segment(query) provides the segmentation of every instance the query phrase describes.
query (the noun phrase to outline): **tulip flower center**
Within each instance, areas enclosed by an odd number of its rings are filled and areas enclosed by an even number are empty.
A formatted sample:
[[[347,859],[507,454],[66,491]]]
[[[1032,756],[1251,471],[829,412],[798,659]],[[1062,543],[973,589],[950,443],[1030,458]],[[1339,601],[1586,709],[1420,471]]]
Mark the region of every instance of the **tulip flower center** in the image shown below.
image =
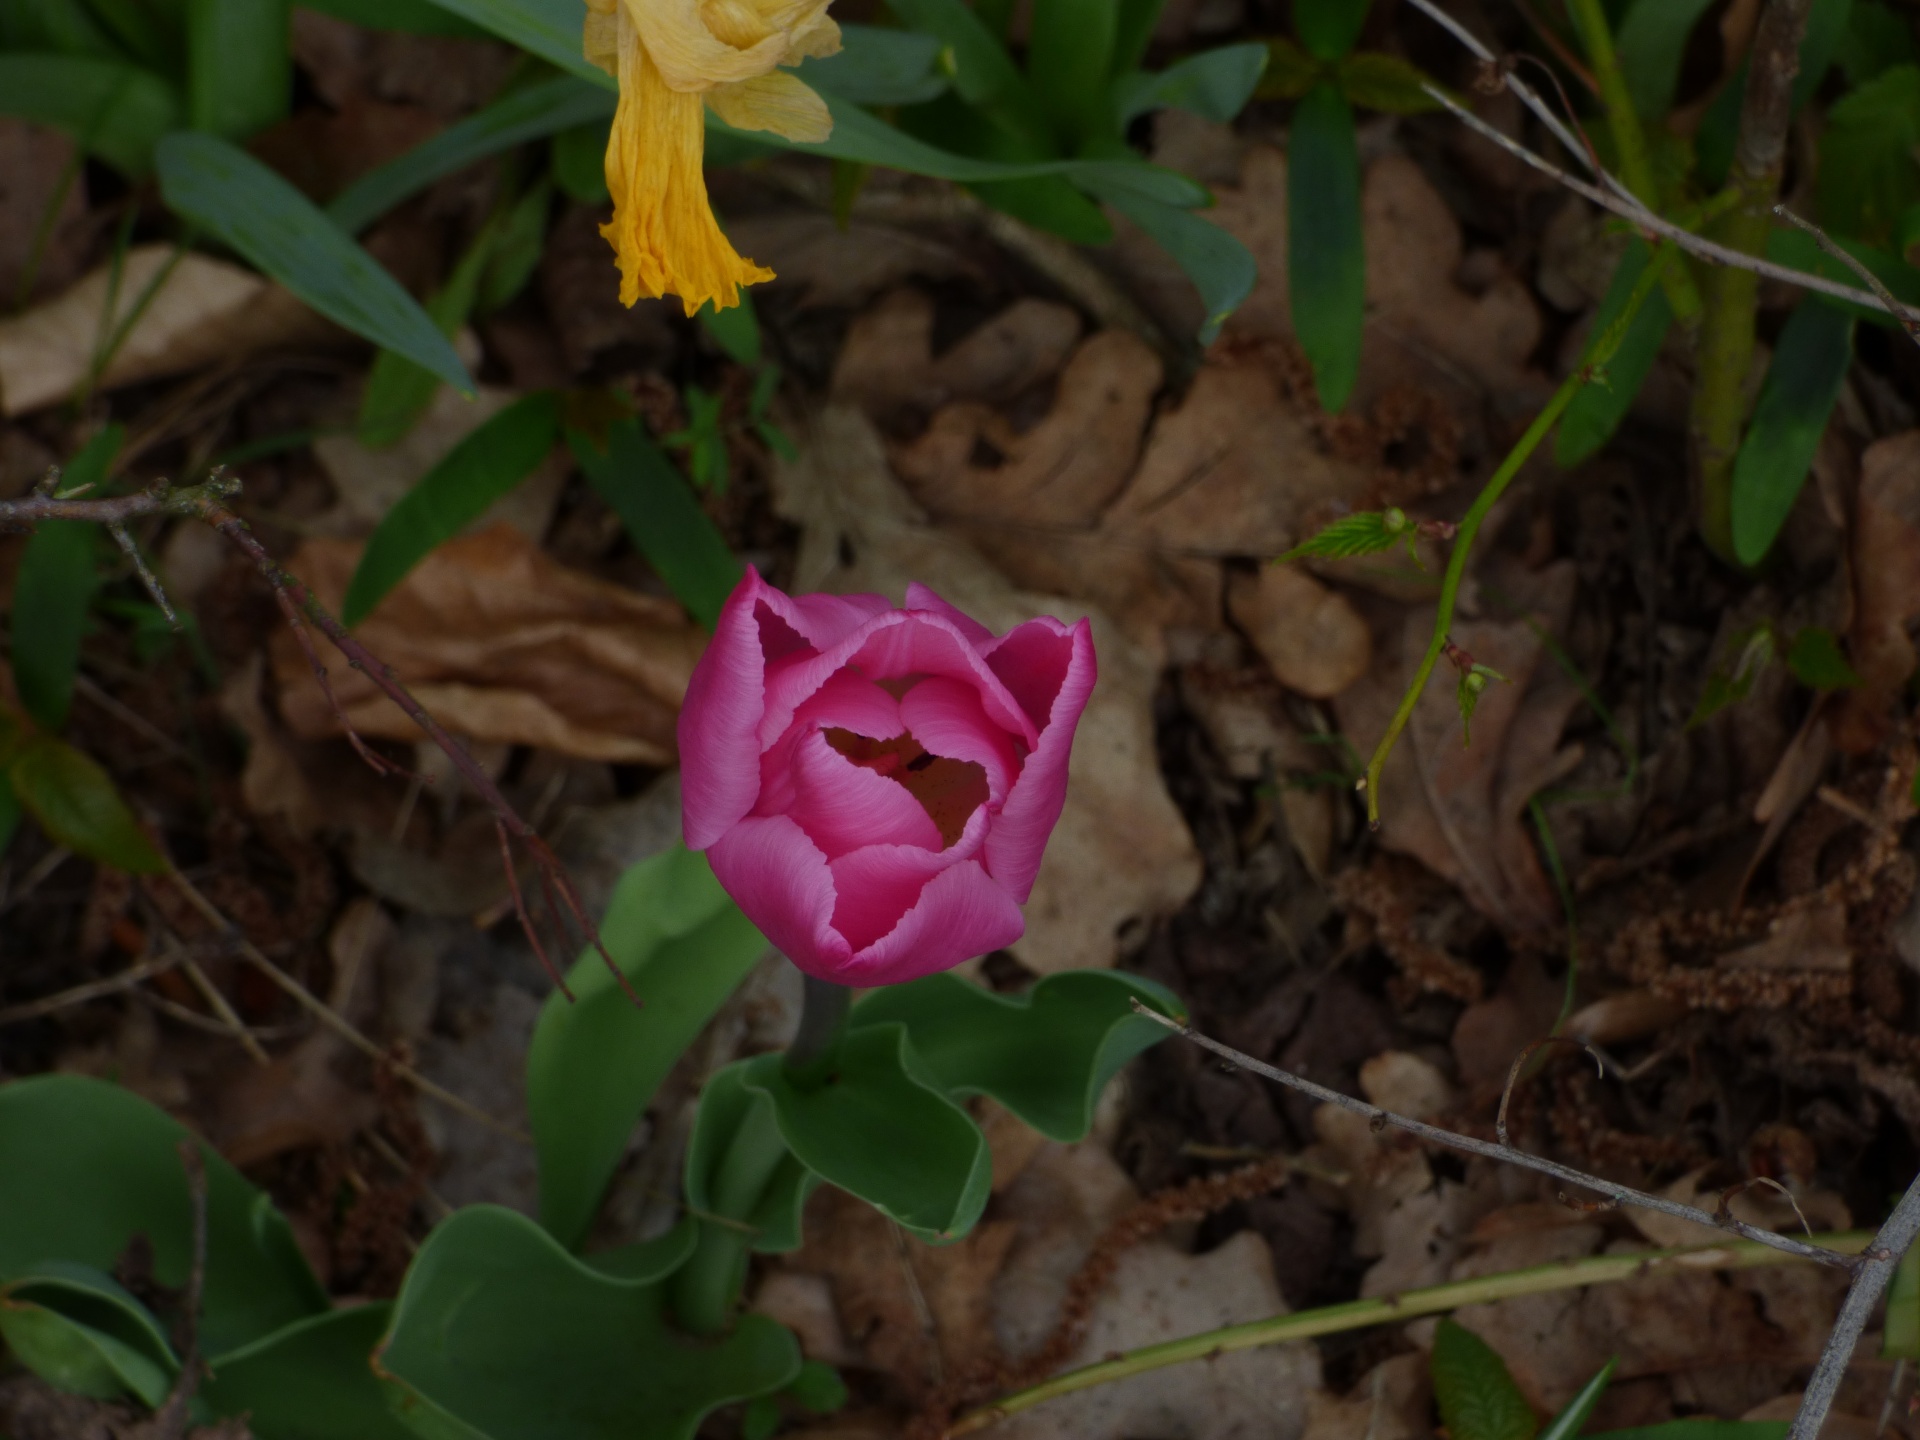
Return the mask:
[[[829,745],[852,763],[887,778],[902,786],[924,809],[939,831],[945,849],[958,841],[971,815],[988,799],[989,788],[985,770],[980,764],[931,754],[908,732],[879,741],[835,726],[822,731]]]

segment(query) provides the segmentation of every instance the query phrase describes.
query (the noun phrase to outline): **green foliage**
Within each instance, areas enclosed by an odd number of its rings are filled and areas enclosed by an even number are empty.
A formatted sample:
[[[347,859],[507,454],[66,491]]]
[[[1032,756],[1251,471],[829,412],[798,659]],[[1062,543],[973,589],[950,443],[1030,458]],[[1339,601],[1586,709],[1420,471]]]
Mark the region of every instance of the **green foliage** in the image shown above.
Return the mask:
[[[1799,493],[1852,358],[1852,317],[1812,299],[1797,307],[1780,336],[1733,471],[1731,524],[1735,553],[1742,563],[1755,565],[1769,552]]]
[[[539,1158],[541,1222],[565,1245],[579,1244],[640,1117],[675,1060],[766,951],[766,943],[720,889],[702,855],[677,847],[631,868],[620,880],[600,927],[603,944],[644,1004],[636,1008],[592,951],[580,957],[567,976],[574,1000],[557,993],[547,998],[529,1050],[527,1078],[529,1120]]]
[[[835,55],[805,60],[798,70],[799,77],[809,85],[858,105],[883,106],[917,104],[933,99],[948,88],[949,78],[937,67],[942,47],[939,37],[929,33],[841,23],[842,47]]]
[[[5,748],[5,775],[13,795],[52,841],[86,858],[135,873],[158,873],[167,869],[165,861],[132,815],[106,772],[89,757],[63,741],[48,735],[33,735]]]
[[[619,516],[635,545],[696,620],[711,629],[740,575],[740,564],[667,457],[644,433],[638,421],[627,418],[608,427],[603,445],[576,429],[567,429],[568,440],[589,483]]]
[[[219,1415],[247,1414],[252,1432],[262,1440],[407,1440],[414,1432],[395,1415],[374,1376],[373,1357],[389,1322],[392,1306],[382,1301],[325,1311],[291,1323],[258,1340],[217,1356],[199,1394]]]
[[[1308,54],[1325,63],[1337,62],[1350,51],[1358,39],[1367,17],[1371,0],[1295,0],[1292,19]]]
[[[1437,1405],[1452,1440],[1532,1440],[1538,1429],[1537,1418],[1498,1354],[1477,1335],[1450,1318],[1441,1319],[1435,1334],[1431,1359],[1431,1376]]]
[[[460,441],[389,511],[369,539],[347,589],[341,609],[342,623],[354,627],[431,551],[468,527],[496,502],[525,480],[551,451],[559,435],[560,411],[558,397],[550,392],[535,392],[507,406]]]
[[[1323,81],[1301,101],[1295,112],[1289,147],[1288,186],[1289,295],[1295,332],[1310,361],[1321,406],[1331,413],[1343,408],[1357,379],[1364,321],[1365,261],[1360,206],[1360,169],[1352,109],[1335,84]]]
[[[289,0],[186,0],[188,122],[192,127],[232,140],[240,140],[287,117],[292,83]]]
[[[1460,672],[1458,680],[1456,702],[1462,721],[1463,749],[1470,745],[1470,724],[1480,699],[1490,681],[1508,683],[1508,677],[1486,665],[1476,662]]]
[[[177,131],[163,139],[155,151],[162,192],[172,208],[227,245],[322,314],[351,331],[417,363],[464,394],[472,394],[472,382],[439,328],[392,276],[288,182],[242,150],[211,135]]]
[[[1591,457],[1610,439],[1631,406],[1663,344],[1673,316],[1664,294],[1657,290],[1648,295],[1630,321],[1625,334],[1605,366],[1594,366],[1588,383],[1574,397],[1562,417],[1555,437],[1555,460],[1568,469]],[[1636,237],[1625,249],[1593,318],[1590,337],[1579,363],[1590,366],[1596,345],[1625,310],[1652,253],[1647,245]]]
[[[1417,67],[1397,56],[1381,52],[1366,51],[1347,54],[1334,68],[1334,77],[1347,101],[1355,107],[1402,115],[1422,114],[1443,109],[1442,103],[1427,92],[1433,80]]]
[[[108,1275],[90,1267],[51,1260],[31,1269],[0,1288],[0,1336],[22,1364],[60,1388],[105,1401],[131,1395],[151,1406],[162,1401],[180,1367],[162,1327],[144,1306]]]
[[[101,579],[96,562],[99,527],[79,521],[47,521],[38,526],[26,547],[15,582],[10,628],[13,676],[20,699],[33,719],[46,730],[64,727],[77,674],[89,608]],[[104,480],[124,441],[124,428],[114,423],[101,429],[62,471],[56,494],[93,494]]]
[[[1920,163],[1914,152],[1920,144],[1920,66],[1910,62],[1889,67],[1840,98],[1828,109],[1826,129],[1822,132],[1816,191],[1821,223],[1841,233],[1879,246],[1890,242],[1901,214],[1920,199]]]
[[[58,128],[127,177],[138,180],[152,170],[155,142],[179,124],[185,107],[176,87],[158,75],[110,55],[41,53],[22,50],[0,55],[0,113]]]
[[[1697,727],[1728,706],[1746,699],[1761,675],[1777,655],[1778,643],[1772,627],[1762,624],[1733,637],[1733,660],[1717,665],[1710,670],[1695,708],[1687,722],[1687,729]]]
[[[1230,123],[1254,92],[1268,63],[1269,47],[1257,42],[1247,42],[1187,56],[1157,73],[1136,72],[1121,79],[1116,86],[1119,122],[1124,126],[1141,115],[1157,109],[1178,108],[1219,124]]]
[[[1610,1358],[1550,1422],[1540,1433],[1539,1440],[1570,1440],[1580,1432],[1596,1407],[1617,1366],[1617,1359]]]
[[[1920,1246],[1910,1246],[1898,1263],[1887,1297],[1881,1354],[1883,1358],[1913,1361],[1920,1360]],[[1916,775],[1915,786],[1920,789],[1920,775]]]
[[[1711,0],[1635,0],[1615,36],[1616,57],[1637,115],[1650,122],[1663,119],[1672,105],[1688,37],[1701,16],[1708,8]]]
[[[1854,0],[1845,33],[1836,52],[1835,61],[1850,83],[1857,86],[1873,78],[1888,68],[1916,62],[1915,38],[1909,21],[1885,0]]]
[[[464,1208],[435,1229],[412,1262],[379,1351],[381,1383],[407,1428],[428,1440],[611,1440],[691,1440],[702,1418],[721,1405],[779,1389],[797,1378],[802,1360],[792,1334],[763,1316],[744,1315],[725,1339],[695,1342],[674,1331],[666,1317],[660,1280],[615,1278],[568,1254],[546,1231],[514,1212],[490,1205]]]
[[[1796,679],[1813,690],[1826,690],[1858,687],[1863,682],[1844,657],[1835,634],[1825,628],[1810,626],[1802,629],[1794,636],[1787,649],[1786,664]]]
[[[1705,189],[1712,191],[1724,184],[1730,168],[1748,76],[1748,64],[1744,61],[1730,83],[1724,86],[1706,113],[1696,135],[1699,178]],[[1790,103],[1795,114],[1805,105],[1822,82],[1845,33],[1852,0],[1811,0]]]
[[[1401,509],[1390,508],[1381,512],[1360,512],[1335,520],[1304,542],[1281,555],[1275,563],[1289,563],[1305,558],[1346,559],[1381,551],[1405,542],[1410,557],[1415,557],[1415,528]]]
[[[739,303],[717,311],[709,301],[698,312],[697,318],[702,327],[735,363],[750,367],[760,364],[762,345],[757,310],[750,297],[750,292],[743,290],[740,294]]]

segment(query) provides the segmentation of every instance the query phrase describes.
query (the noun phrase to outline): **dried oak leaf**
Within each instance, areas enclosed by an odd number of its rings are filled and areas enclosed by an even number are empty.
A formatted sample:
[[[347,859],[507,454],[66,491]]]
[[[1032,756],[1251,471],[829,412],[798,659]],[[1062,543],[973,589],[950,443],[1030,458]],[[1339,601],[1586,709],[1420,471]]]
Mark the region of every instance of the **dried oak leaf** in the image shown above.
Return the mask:
[[[241,267],[193,253],[177,256],[169,244],[150,244],[129,250],[121,267],[111,324],[127,323],[144,296],[145,305],[97,385],[100,390],[189,372],[216,361],[233,362],[263,348],[328,335],[332,328],[282,288]],[[0,412],[12,418],[68,398],[93,363],[113,276],[110,266],[102,266],[56,297],[17,316],[0,319]],[[148,297],[146,293],[170,263],[173,269]]]
[[[1560,908],[1524,820],[1529,799],[1577,765],[1581,750],[1560,745],[1561,730],[1580,698],[1578,690],[1548,658],[1540,634],[1526,618],[1459,620],[1451,636],[1463,649],[1507,678],[1484,689],[1473,719],[1472,743],[1464,746],[1453,675],[1444,661],[1438,666],[1381,776],[1378,799],[1384,846],[1411,856],[1460,888],[1475,907],[1505,929],[1516,933],[1543,932],[1560,923]],[[1382,645],[1382,662],[1334,701],[1342,733],[1365,755],[1376,745],[1428,645],[1434,612],[1424,606],[1406,613],[1396,644]],[[1562,631],[1572,604],[1576,578],[1572,562],[1558,562],[1507,584],[1545,633]]]
[[[357,636],[394,671],[427,711],[453,732],[478,741],[539,746],[586,759],[653,765],[672,764],[677,713],[705,640],[677,606],[564,568],[513,528],[498,525],[446,543],[430,554],[361,625]],[[280,710],[290,730],[306,739],[337,735],[342,729],[294,635],[283,631],[272,641],[272,665],[281,686]],[[364,675],[334,664],[329,674],[347,721],[363,735],[414,741],[419,728]],[[319,538],[303,544],[286,566],[328,608],[337,611],[362,548],[359,542]]]

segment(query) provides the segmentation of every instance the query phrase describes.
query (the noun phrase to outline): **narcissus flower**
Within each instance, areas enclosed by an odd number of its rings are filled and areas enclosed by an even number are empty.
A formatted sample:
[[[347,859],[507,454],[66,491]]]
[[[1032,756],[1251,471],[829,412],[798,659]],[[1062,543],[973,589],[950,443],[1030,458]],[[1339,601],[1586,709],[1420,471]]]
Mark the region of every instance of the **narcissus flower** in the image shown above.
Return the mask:
[[[616,77],[620,96],[604,165],[615,217],[600,231],[614,247],[621,273],[620,301],[630,306],[643,296],[679,295],[689,316],[709,299],[720,309],[737,303],[739,286],[772,279],[772,272],[738,255],[718,226],[708,200],[703,173],[704,105],[736,128],[771,131],[793,141],[823,141],[831,134],[831,117],[819,95],[781,67],[840,49],[839,27],[826,15],[828,0],[589,0],[582,47],[587,59]]]
[[[878,596],[784,595],[749,570],[722,611],[712,642],[694,671],[679,722],[685,838],[691,848],[707,851],[715,875],[748,917],[805,972],[857,987],[903,982],[1009,945],[1025,931],[1022,911],[1065,799],[1070,748],[1097,675],[1090,626],[1041,616],[997,637],[923,586],[911,586],[901,609]]]

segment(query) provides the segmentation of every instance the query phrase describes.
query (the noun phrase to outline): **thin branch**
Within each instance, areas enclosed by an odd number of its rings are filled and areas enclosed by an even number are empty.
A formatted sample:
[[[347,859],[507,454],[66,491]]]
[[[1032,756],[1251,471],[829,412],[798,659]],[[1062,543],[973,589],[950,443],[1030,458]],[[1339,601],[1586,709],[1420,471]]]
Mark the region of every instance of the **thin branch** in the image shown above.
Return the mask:
[[[158,578],[149,567],[132,536],[123,523],[113,522],[106,525],[109,533],[131,562],[142,584],[163,614],[174,634],[181,633],[183,628]]]
[[[1904,306],[1866,265],[1831,239],[1820,227],[1793,212],[1785,204],[1776,204],[1771,211],[1774,215],[1785,220],[1812,236],[1823,251],[1859,276],[1880,301],[1881,306],[1896,318],[1910,338],[1920,345],[1920,320]]]
[[[305,986],[274,963],[176,868],[167,873],[179,891],[200,914],[234,945],[239,953],[330,1030],[374,1060],[387,1065],[416,1088],[471,1119],[510,1138],[530,1144],[528,1135],[438,1085],[375,1043],[332,1008],[312,994]]]
[[[1833,1329],[1805,1389],[1803,1401],[1785,1440],[1816,1440],[1826,1420],[1858,1340],[1883,1292],[1891,1281],[1899,1261],[1920,1234],[1920,1176],[1917,1176],[1856,1264],[1853,1279]]]
[[[235,1010],[199,965],[182,951],[178,951],[178,959],[193,985],[217,1017],[226,1031],[235,1037],[258,1065],[266,1067],[271,1064],[270,1058]]]
[[[944,1432],[948,1440],[983,1430],[1046,1401],[1170,1366],[1251,1349],[1413,1319],[1520,1296],[1553,1293],[1639,1278],[1657,1270],[1745,1269],[1786,1263],[1791,1259],[1776,1248],[1748,1241],[1713,1245],[1610,1253],[1477,1277],[1235,1325],[1126,1352],[1027,1388],[963,1415]],[[1867,1237],[1857,1232],[1826,1237],[1833,1246],[1851,1249],[1862,1245]]]
[[[172,969],[178,962],[178,956],[142,961],[111,977],[81,984],[45,997],[0,1009],[0,1027],[40,1017],[74,1005],[128,990],[157,975]]]
[[[1507,1145],[1486,1142],[1391,1112],[1272,1066],[1229,1047],[1134,1000],[1134,1010],[1238,1066],[1326,1103],[1363,1115],[1378,1125],[1392,1126],[1438,1145],[1526,1168],[1607,1196],[1611,1201],[1648,1209],[1710,1228],[1725,1230],[1797,1257],[1853,1271],[1857,1262],[1837,1252],[1730,1219],[1723,1222],[1704,1210],[1603,1179]],[[1916,1225],[1920,1227],[1920,1201],[1916,1201]]]
[[[1741,269],[1812,292],[1872,308],[1885,308],[1904,328],[1920,320],[1920,311],[1889,295],[1885,297],[1734,249],[1701,236],[1613,192],[1584,182],[1482,120],[1435,86],[1423,85],[1424,92],[1451,112],[1463,124],[1583,198],[1623,218],[1648,235],[1670,240],[1678,247],[1704,260]]]

